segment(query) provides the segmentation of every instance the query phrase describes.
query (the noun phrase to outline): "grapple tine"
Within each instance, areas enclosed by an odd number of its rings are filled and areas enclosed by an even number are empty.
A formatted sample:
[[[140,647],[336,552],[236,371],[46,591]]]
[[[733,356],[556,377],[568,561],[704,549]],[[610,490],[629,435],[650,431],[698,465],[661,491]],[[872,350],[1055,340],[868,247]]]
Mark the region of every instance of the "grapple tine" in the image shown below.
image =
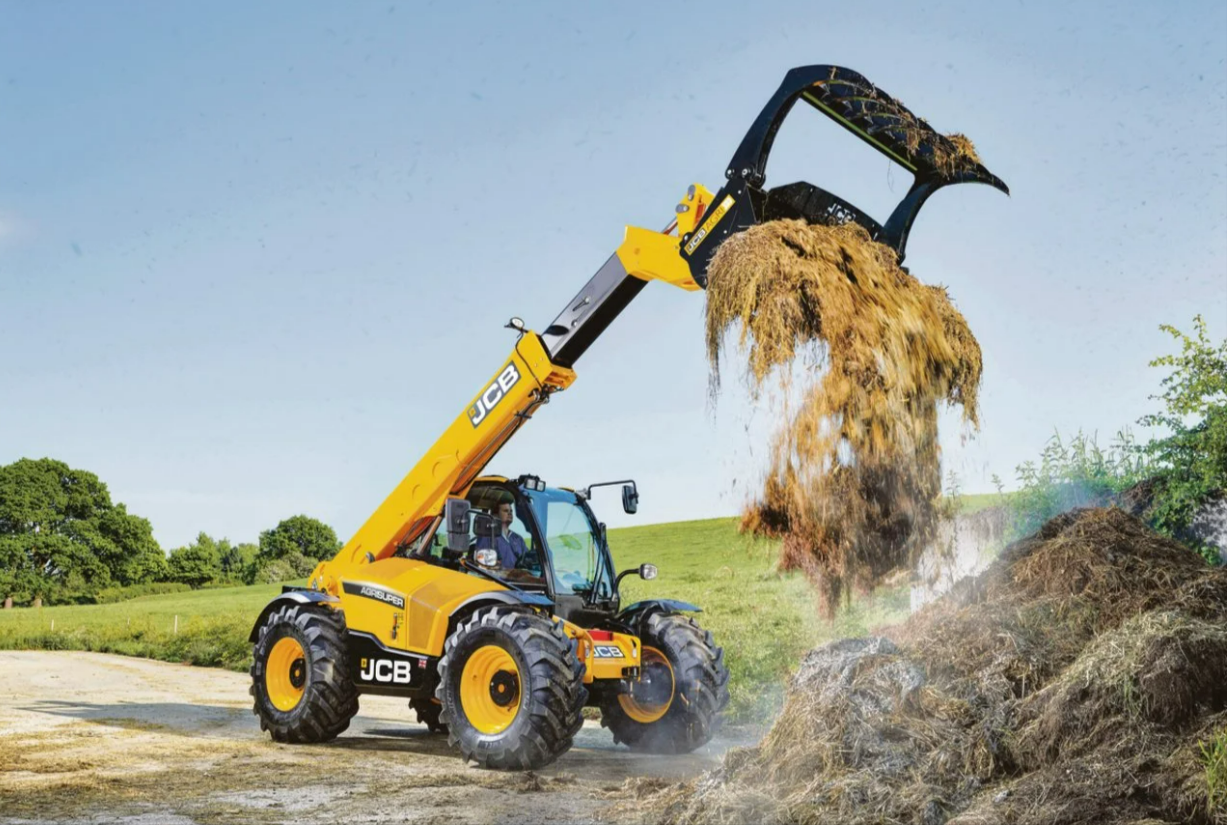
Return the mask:
[[[921,177],[938,179],[946,183],[981,182],[1008,193],[1008,187],[962,147],[934,129],[900,102],[851,70],[836,68],[836,77],[817,81],[801,94],[802,98],[825,114],[832,115],[858,137],[875,137],[870,143]]]
[[[705,287],[707,266],[720,243],[731,234],[763,221],[797,216],[816,223],[857,222],[875,239],[893,248],[902,262],[910,228],[920,208],[932,193],[950,184],[979,182],[1009,194],[1008,186],[980,163],[969,143],[941,134],[896,99],[882,91],[857,72],[837,66],[817,65],[792,69],[747,132],[725,171],[728,181],[712,202],[724,207],[683,239],[682,249],[695,281]],[[915,182],[884,223],[880,223],[843,199],[805,181],[765,190],[766,164],[777,131],[797,100],[801,99],[913,174]]]

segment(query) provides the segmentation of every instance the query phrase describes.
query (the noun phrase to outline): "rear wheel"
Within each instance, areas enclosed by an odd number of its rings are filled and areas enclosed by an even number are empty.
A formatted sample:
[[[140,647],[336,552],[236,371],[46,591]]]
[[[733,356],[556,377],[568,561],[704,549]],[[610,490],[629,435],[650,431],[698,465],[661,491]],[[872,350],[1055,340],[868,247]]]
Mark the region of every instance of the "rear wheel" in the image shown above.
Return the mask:
[[[446,734],[448,730],[446,725],[442,723],[441,718],[442,705],[437,699],[421,698],[415,698],[410,701],[410,706],[416,713],[418,722],[427,726],[430,733],[435,734]]]
[[[642,628],[641,677],[631,691],[603,702],[601,724],[612,731],[615,741],[640,751],[671,754],[690,752],[710,741],[720,724],[720,712],[727,705],[729,673],[723,659],[723,650],[715,645],[713,635],[685,616],[656,613],[648,617]]]
[[[440,722],[447,727],[450,743],[459,747],[464,758],[489,769],[536,769],[550,763],[571,747],[574,734],[582,724],[582,709],[588,694],[583,685],[584,666],[577,656],[577,643],[565,635],[560,624],[534,613],[500,606],[480,609],[462,623],[447,641],[439,667],[440,681],[435,695],[441,702]]]
[[[253,651],[251,694],[254,700],[253,712],[260,718],[261,728],[269,732],[275,741],[295,743],[325,742],[332,739],[345,730],[358,710],[357,692],[350,679],[344,642],[345,626],[343,616],[329,609],[311,608],[296,604],[286,604],[275,609],[260,627]]]

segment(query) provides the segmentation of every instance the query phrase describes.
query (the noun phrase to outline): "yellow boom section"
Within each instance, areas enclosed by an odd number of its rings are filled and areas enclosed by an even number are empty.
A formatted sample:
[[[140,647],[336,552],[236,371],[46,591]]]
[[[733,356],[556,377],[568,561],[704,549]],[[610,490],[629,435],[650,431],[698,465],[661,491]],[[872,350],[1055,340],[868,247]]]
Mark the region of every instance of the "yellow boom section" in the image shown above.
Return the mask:
[[[325,589],[332,590],[338,577],[351,567],[390,556],[405,542],[416,538],[442,511],[448,496],[463,495],[493,456],[550,395],[568,387],[577,377],[572,369],[555,363],[539,335],[525,330],[506,361],[331,562],[325,562],[312,575],[313,582],[320,578]],[[711,193],[699,184],[690,188],[676,211],[678,217],[664,233],[629,226],[615,255],[629,275],[644,281],[660,280],[690,291],[699,289],[679,251],[679,236],[692,229],[712,198]]]
[[[551,393],[566,388],[575,378],[574,371],[554,366],[536,334],[526,333],[517,342],[509,358],[344,547],[336,559],[342,562],[361,563],[368,553],[376,559],[390,556],[419,522],[439,514],[448,495],[455,490],[465,490],[494,454]]]

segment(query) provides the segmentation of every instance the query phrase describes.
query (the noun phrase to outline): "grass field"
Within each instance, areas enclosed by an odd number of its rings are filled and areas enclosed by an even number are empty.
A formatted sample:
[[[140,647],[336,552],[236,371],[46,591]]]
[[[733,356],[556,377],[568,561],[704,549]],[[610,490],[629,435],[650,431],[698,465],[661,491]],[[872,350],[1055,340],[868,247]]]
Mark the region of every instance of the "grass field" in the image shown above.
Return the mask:
[[[1009,502],[1015,493],[1010,492],[1006,493],[960,494],[957,501],[957,512],[967,515],[992,507],[1000,506]]]
[[[861,634],[904,617],[908,609],[908,590],[879,591],[872,599],[861,599],[832,624],[819,616],[813,596],[803,577],[775,573],[776,544],[739,535],[733,518],[611,529],[609,537],[618,570],[651,561],[660,568],[659,578],[648,583],[630,576],[623,581],[624,603],[647,597],[674,597],[703,606],[699,619],[724,647],[732,675],[730,717],[741,722],[766,719],[777,704],[784,680],[807,650],[825,639]],[[245,670],[251,661],[248,634],[259,609],[281,589],[278,585],[260,585],[143,597],[115,604],[0,610],[0,649],[88,650],[146,657],[168,661]]]

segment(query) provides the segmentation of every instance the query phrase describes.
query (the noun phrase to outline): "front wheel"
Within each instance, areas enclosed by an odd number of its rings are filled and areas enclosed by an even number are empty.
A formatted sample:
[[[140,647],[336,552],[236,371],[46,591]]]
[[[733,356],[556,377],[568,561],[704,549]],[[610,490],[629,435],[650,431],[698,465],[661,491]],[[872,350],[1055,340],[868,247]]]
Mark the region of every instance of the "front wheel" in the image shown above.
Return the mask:
[[[610,728],[616,742],[625,744],[635,750],[665,754],[688,753],[707,743],[719,728],[720,713],[730,700],[727,688],[729,673],[724,663],[722,648],[716,646],[711,633],[703,630],[694,620],[680,615],[658,613],[649,616],[642,628],[641,678],[629,692],[603,701],[601,725]]]
[[[498,606],[479,609],[462,622],[446,643],[439,665],[440,682],[435,694],[441,704],[440,722],[447,727],[450,743],[460,748],[463,757],[485,768],[531,770],[547,765],[571,747],[574,735],[582,724],[582,709],[588,694],[583,685],[584,665],[577,655],[577,643],[563,632],[561,624],[531,612]]]

